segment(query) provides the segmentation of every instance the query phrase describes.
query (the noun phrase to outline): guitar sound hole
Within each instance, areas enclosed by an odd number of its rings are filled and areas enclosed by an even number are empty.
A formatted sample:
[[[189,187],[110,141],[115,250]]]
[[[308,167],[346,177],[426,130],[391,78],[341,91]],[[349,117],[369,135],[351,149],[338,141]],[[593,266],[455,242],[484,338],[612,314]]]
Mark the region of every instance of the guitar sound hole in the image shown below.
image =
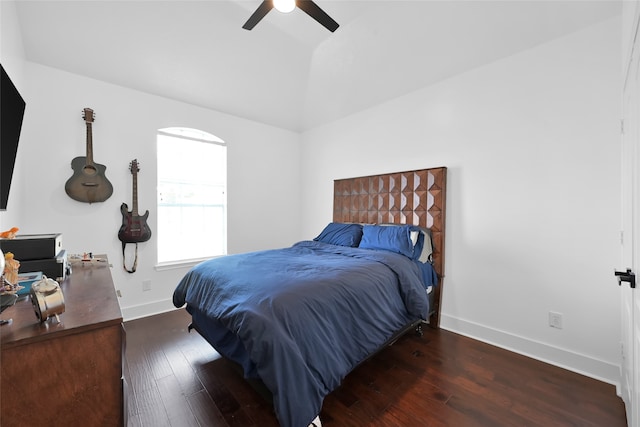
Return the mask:
[[[97,169],[94,166],[90,165],[85,165],[83,169],[83,173],[86,175],[92,176],[96,174],[97,173]]]

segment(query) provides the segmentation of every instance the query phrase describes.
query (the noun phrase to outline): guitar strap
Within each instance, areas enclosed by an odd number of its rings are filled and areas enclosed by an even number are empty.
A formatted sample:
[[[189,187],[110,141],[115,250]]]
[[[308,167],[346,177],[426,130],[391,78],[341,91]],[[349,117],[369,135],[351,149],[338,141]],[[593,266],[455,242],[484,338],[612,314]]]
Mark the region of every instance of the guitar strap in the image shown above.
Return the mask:
[[[125,270],[129,273],[133,273],[135,272],[137,267],[138,253],[138,244],[139,243],[135,242],[135,255],[134,262],[132,268],[133,269],[128,269],[126,265],[126,261],[125,250],[127,242],[122,242],[123,263],[123,266]]]

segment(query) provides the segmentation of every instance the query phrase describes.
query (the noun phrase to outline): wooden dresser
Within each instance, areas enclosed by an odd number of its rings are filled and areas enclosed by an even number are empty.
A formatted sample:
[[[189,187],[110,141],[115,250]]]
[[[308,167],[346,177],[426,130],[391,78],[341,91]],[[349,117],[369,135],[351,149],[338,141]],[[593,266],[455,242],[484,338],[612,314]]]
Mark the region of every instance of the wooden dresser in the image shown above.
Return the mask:
[[[65,312],[60,315],[60,324],[54,317],[41,325],[37,319],[29,298],[21,298],[17,303],[0,314],[1,319],[13,319],[11,324],[0,326],[0,423],[3,427],[20,426],[125,426],[125,418],[123,365],[125,344],[125,332],[108,262],[73,265],[73,272],[61,284],[65,302]]]

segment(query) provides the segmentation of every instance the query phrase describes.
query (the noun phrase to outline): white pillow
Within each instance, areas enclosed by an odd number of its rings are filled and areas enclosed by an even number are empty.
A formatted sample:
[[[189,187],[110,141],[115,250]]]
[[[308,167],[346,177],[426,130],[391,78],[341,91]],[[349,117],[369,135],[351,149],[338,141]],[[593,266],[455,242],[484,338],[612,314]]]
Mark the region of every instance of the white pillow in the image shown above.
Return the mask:
[[[432,245],[432,241],[431,237],[430,230],[421,228],[420,232],[424,234],[424,241],[423,248],[418,260],[423,263],[427,262],[431,262],[433,249]]]
[[[410,231],[410,238],[412,242],[412,243],[414,247],[417,243],[420,232],[416,231]]]

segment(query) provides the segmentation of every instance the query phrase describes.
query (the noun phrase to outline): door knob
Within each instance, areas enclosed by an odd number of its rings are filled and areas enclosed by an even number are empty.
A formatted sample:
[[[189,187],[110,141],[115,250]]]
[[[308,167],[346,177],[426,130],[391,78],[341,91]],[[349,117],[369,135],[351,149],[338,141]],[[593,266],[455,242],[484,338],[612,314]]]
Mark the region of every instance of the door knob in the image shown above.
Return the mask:
[[[618,280],[618,284],[621,285],[623,281],[624,282],[628,282],[629,283],[631,288],[636,288],[635,274],[632,270],[628,268],[625,272],[617,271],[614,272],[614,273]]]

